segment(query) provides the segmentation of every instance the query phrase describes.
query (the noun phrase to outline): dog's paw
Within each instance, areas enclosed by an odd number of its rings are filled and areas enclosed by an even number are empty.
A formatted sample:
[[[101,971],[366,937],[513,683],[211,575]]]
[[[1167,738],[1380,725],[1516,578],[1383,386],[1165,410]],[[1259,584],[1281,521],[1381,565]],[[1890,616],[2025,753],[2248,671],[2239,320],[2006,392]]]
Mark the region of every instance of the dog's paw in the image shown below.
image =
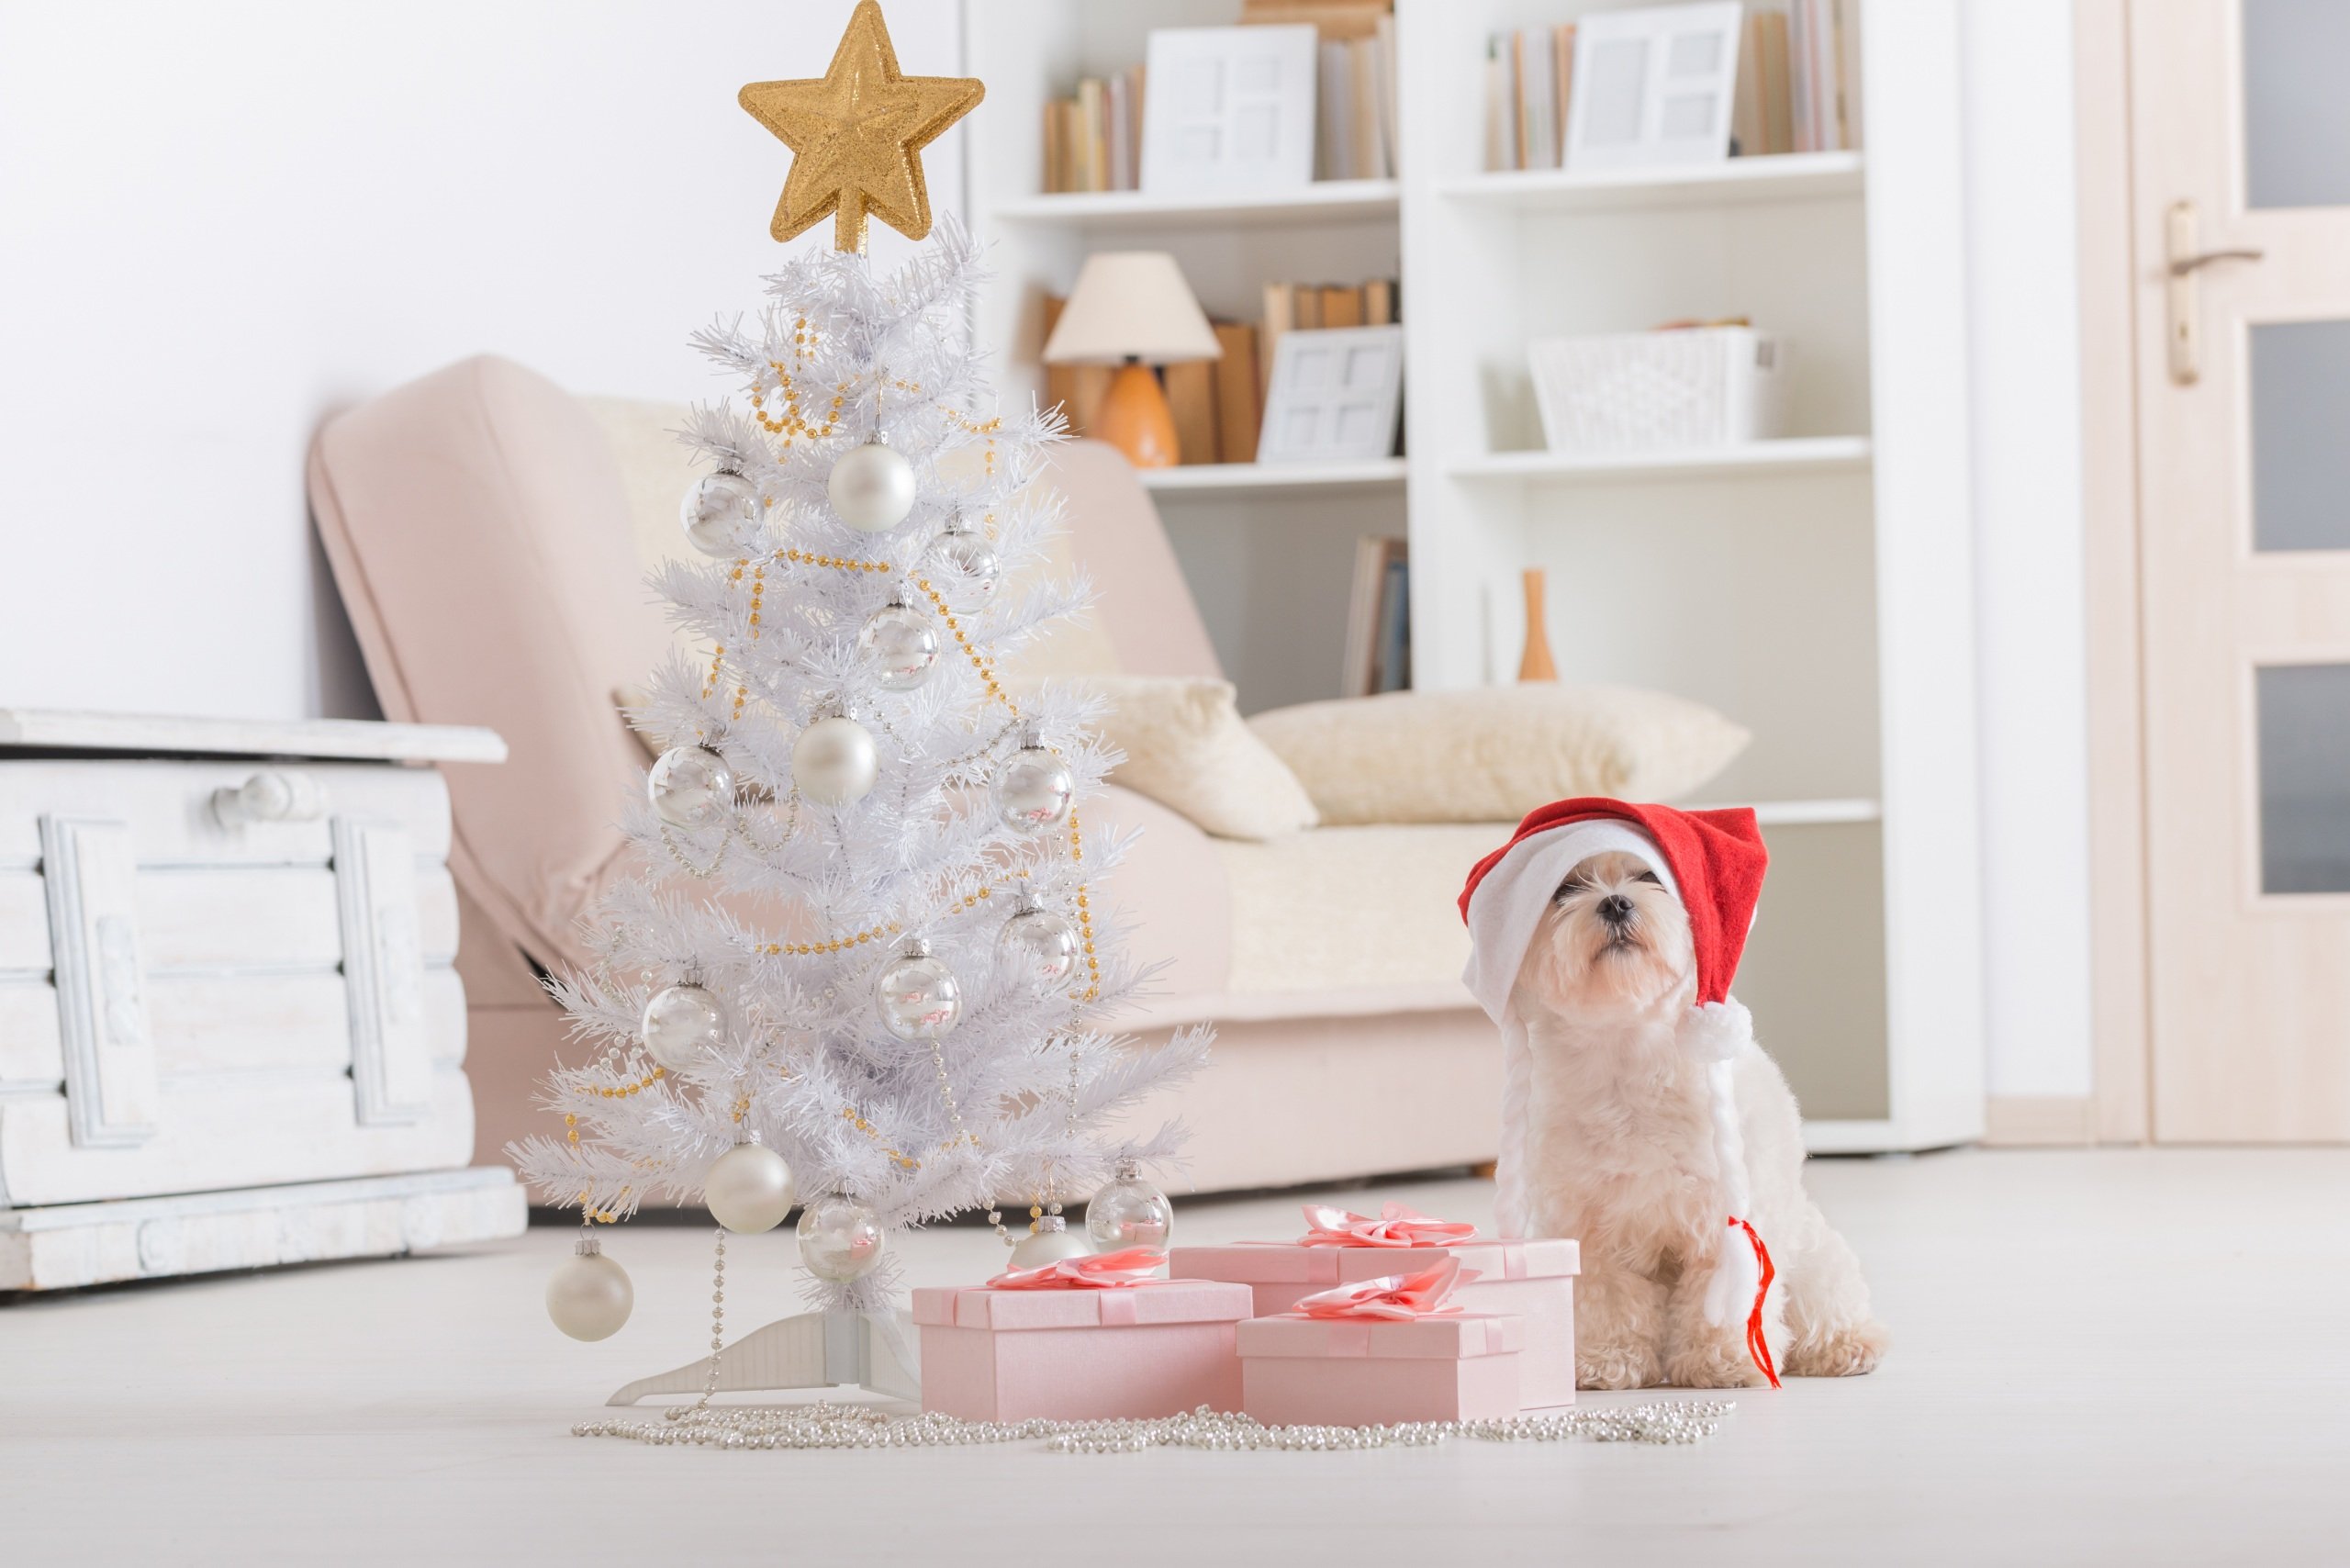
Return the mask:
[[[1665,1365],[1665,1382],[1674,1386],[1696,1389],[1740,1388],[1764,1385],[1767,1380],[1752,1361],[1742,1340],[1710,1341],[1681,1350],[1669,1358]]]
[[[1660,1363],[1652,1347],[1642,1345],[1603,1346],[1591,1348],[1577,1345],[1577,1387],[1587,1390],[1628,1390],[1656,1386],[1662,1380]]]
[[[1890,1344],[1889,1333],[1883,1325],[1872,1320],[1841,1327],[1807,1341],[1799,1341],[1787,1349],[1785,1370],[1788,1375],[1807,1377],[1834,1377],[1862,1375],[1875,1371]]]

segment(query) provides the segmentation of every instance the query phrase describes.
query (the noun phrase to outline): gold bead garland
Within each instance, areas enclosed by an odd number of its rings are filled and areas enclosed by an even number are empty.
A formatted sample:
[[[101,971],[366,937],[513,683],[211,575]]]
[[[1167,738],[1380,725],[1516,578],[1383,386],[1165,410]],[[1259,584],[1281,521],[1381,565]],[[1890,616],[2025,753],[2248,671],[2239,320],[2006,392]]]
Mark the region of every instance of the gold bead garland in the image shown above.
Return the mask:
[[[842,1115],[858,1130],[878,1143],[879,1136],[874,1126],[858,1113],[853,1105],[843,1105]],[[909,1171],[920,1170],[921,1162],[884,1144],[881,1151],[901,1170]]]

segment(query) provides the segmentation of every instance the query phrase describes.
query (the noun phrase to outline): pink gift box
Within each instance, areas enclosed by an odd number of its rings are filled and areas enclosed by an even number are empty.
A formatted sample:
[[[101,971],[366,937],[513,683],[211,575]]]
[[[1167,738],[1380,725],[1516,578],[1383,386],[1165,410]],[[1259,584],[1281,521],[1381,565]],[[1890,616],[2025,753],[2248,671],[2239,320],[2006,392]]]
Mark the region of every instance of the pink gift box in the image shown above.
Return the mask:
[[[1306,1247],[1293,1241],[1173,1248],[1169,1255],[1171,1277],[1231,1282],[1249,1285],[1259,1318],[1287,1313],[1306,1294],[1382,1276],[1412,1273],[1433,1266],[1448,1254],[1480,1276],[1455,1288],[1450,1302],[1470,1313],[1515,1315],[1525,1318],[1525,1342],[1519,1378],[1521,1408],[1531,1409],[1574,1404],[1573,1277],[1579,1271],[1579,1244],[1572,1239],[1474,1239],[1438,1247]]]
[[[1242,1285],[1202,1280],[1163,1280],[1120,1287],[1013,1290],[926,1288],[912,1292],[912,1315],[920,1328],[923,1407],[969,1420],[1090,1419],[1169,1416],[1206,1405],[1225,1412],[1240,1408],[1240,1383],[1235,1326],[1253,1314],[1252,1294]]]
[[[1296,1314],[1257,1317],[1240,1325],[1236,1341],[1241,1367],[1243,1411],[1267,1425],[1358,1425],[1442,1420],[1508,1418],[1519,1413],[1525,1323],[1516,1315],[1462,1313],[1406,1320],[1313,1318]]]

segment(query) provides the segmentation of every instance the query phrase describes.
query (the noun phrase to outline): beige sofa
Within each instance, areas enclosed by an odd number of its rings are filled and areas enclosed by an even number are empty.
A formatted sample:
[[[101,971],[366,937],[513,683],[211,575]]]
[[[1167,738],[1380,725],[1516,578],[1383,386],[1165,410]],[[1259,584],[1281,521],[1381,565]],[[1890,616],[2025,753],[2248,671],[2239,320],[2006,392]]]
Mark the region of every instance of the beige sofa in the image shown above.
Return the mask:
[[[504,767],[453,769],[453,870],[466,902],[459,965],[467,989],[481,1159],[539,1124],[532,1083],[564,1045],[564,1017],[539,989],[534,970],[581,962],[575,922],[629,851],[615,824],[623,790],[640,786],[645,758],[614,701],[661,658],[672,635],[643,580],[649,565],[681,548],[675,510],[689,472],[675,407],[576,398],[513,363],[481,357],[442,370],[337,418],[318,437],[308,476],[319,530],[387,718],[494,726],[512,748]],[[1156,802],[1114,788],[1100,816],[1147,830],[1108,892],[1137,914],[1136,951],[1171,960],[1164,986],[1129,1022],[1145,1037],[1195,1020],[1215,1020],[1219,1041],[1208,1071],[1167,1097],[1192,1130],[1190,1176],[1197,1191],[1259,1188],[1482,1162],[1495,1151],[1497,1039],[1457,979],[1468,946],[1452,902],[1469,865],[1507,834],[1494,825],[1323,827],[1262,844],[1214,839]],[[1049,644],[1030,672],[1216,677],[1216,655],[1147,495],[1114,450],[1083,441],[1061,449],[1050,476],[1069,499],[1070,547],[1099,588],[1094,620]]]

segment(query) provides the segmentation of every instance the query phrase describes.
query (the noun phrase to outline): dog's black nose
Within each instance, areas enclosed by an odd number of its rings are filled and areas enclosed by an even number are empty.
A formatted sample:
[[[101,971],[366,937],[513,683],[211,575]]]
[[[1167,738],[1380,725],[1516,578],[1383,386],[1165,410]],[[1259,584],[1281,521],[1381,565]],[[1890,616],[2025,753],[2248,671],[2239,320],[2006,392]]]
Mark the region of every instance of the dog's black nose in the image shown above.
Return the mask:
[[[1597,915],[1610,925],[1619,926],[1628,924],[1633,917],[1634,906],[1630,899],[1621,894],[1611,893],[1602,898],[1595,907]]]

